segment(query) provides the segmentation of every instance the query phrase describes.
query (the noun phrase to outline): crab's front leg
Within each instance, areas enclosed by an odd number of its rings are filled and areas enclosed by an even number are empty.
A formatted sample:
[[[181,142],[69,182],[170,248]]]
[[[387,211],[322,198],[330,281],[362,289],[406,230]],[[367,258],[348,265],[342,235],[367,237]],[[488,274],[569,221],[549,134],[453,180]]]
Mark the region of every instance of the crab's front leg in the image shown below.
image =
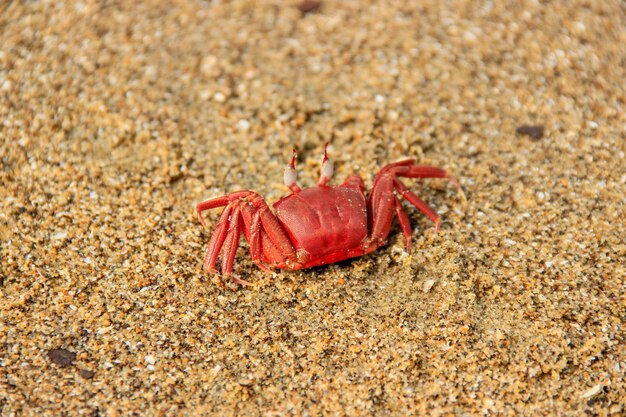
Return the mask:
[[[296,252],[288,236],[261,196],[252,191],[241,191],[201,202],[195,207],[202,225],[206,225],[201,212],[214,208],[225,206],[221,216],[210,240],[204,263],[205,269],[210,272],[216,272],[215,268],[220,252],[222,253],[221,270],[224,275],[231,275],[233,268],[234,260],[240,237],[240,233],[243,233],[250,246],[250,251],[253,261],[263,269],[270,271],[266,264],[297,264]]]
[[[426,203],[411,191],[401,182],[400,177],[415,178],[446,178],[454,185],[464,198],[463,192],[458,182],[443,169],[427,166],[417,166],[413,160],[405,160],[389,164],[382,168],[376,177],[368,201],[368,218],[370,230],[370,237],[367,246],[379,246],[383,244],[390,230],[394,211],[398,217],[402,231],[407,241],[407,251],[410,250],[411,228],[408,217],[399,199],[394,195],[394,191],[430,218],[435,224],[435,231],[439,231],[440,219],[436,212]]]

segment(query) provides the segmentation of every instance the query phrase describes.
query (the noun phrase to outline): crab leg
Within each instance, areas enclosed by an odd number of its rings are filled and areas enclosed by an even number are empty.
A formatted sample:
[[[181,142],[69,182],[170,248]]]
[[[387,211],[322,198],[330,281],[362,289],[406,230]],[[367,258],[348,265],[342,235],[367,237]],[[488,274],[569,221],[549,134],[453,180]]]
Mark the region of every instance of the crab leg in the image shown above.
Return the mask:
[[[263,234],[267,240],[267,236],[262,229],[260,218],[260,211],[255,211],[252,218],[250,229],[250,240],[249,238],[250,251],[252,259],[260,268],[267,272],[271,272],[271,269],[266,266],[261,260],[262,249],[261,238]]]
[[[224,196],[218,197],[204,201],[196,205],[196,212],[201,223],[206,228],[206,223],[204,217],[202,216],[202,212],[213,208],[229,205],[228,204],[232,201],[236,199],[244,197],[251,193],[248,191],[240,191]]]
[[[241,219],[241,211],[239,208],[235,208],[234,212],[231,216],[231,221],[228,229],[228,233],[224,242],[221,270],[224,275],[228,275],[232,273],[235,255],[238,247],[240,237],[241,229],[240,223]]]
[[[412,230],[409,219],[399,199],[395,196],[395,209],[398,220],[401,228],[406,240],[406,251],[410,253],[411,244]]]
[[[227,206],[222,213],[219,221],[212,236],[208,246],[204,263],[205,270],[212,272],[215,271],[215,266],[221,249],[225,240],[228,229],[229,218],[232,211],[232,206]]]
[[[272,272],[270,268],[263,263],[262,258],[264,254],[266,259],[271,259],[272,263],[277,259],[282,262],[284,259],[283,255],[278,254],[276,248],[270,244],[267,248],[263,248],[262,240],[268,242],[268,237],[263,228],[260,218],[261,211],[255,208],[251,202],[247,202],[240,204],[242,215],[243,224],[241,228],[244,233],[244,237],[248,242],[252,260],[263,270],[267,272]]]
[[[272,242],[284,257],[295,261],[295,249],[292,244],[282,226],[271,212],[267,206],[260,209],[260,217],[263,228]]]
[[[435,212],[412,193],[401,183],[396,179],[392,177],[382,178],[379,184],[380,196],[373,203],[375,208],[371,237],[374,242],[383,242],[389,231],[393,218],[394,209],[404,236],[406,239],[407,252],[410,251],[412,230],[409,219],[399,199],[393,193],[394,187],[398,188],[398,182],[405,192],[399,190],[402,196],[422,211],[429,210],[428,215]],[[417,201],[421,202],[421,206],[416,206]],[[438,221],[436,223],[438,228]]]
[[[401,194],[402,197],[408,201],[418,209],[428,216],[435,224],[435,231],[438,232],[440,225],[440,221],[439,217],[433,209],[429,206],[421,199],[407,188],[401,181],[396,178],[395,177],[393,181],[397,191]]]
[[[448,174],[445,170],[439,168],[428,166],[405,166],[403,167],[399,167],[393,170],[394,174],[399,177],[416,178],[444,178],[449,180],[461,195],[465,201],[465,195],[460,185],[456,179]]]
[[[397,176],[401,177],[416,178],[445,178],[449,180],[461,194],[465,200],[465,196],[461,187],[457,180],[451,176],[444,170],[440,168],[429,166],[416,166],[414,160],[410,159],[406,159],[393,163],[391,163],[382,168],[375,178],[374,187],[375,187],[379,179],[384,176],[381,175],[390,171]]]
[[[380,170],[378,175],[382,174],[388,171],[399,167],[408,166],[414,166],[416,160],[412,159],[405,159],[399,161],[390,163],[386,165]]]
[[[234,260],[242,231],[249,244],[252,259],[262,270],[271,271],[264,263],[277,264],[283,264],[287,260],[294,263],[298,263],[295,249],[284,229],[261,196],[252,191],[242,191],[215,198],[199,203],[196,207],[196,211],[201,222],[205,226],[205,221],[202,215],[203,211],[226,205],[209,243],[204,263],[205,269],[210,272],[215,272],[215,268],[220,252],[222,252],[221,270],[224,275],[231,275],[233,268]]]
[[[380,244],[386,238],[391,225],[394,208],[404,235],[407,240],[407,251],[410,250],[411,228],[408,217],[400,201],[394,194],[395,189],[401,196],[431,219],[435,224],[436,233],[440,226],[440,219],[436,212],[421,199],[411,191],[400,181],[399,177],[414,178],[447,178],[466,199],[459,183],[444,170],[439,168],[428,166],[416,166],[414,160],[408,159],[386,165],[376,176],[370,195],[367,202],[369,215],[368,219],[370,230],[370,245]]]
[[[380,179],[384,177],[384,175],[383,174],[394,168],[410,165],[414,165],[415,161],[411,159],[405,159],[407,160],[403,160],[396,162],[387,164],[387,165],[382,168],[376,176],[374,180],[374,183],[372,187],[372,191],[374,191],[377,187],[377,185]]]
[[[402,177],[421,178],[447,178],[448,176],[445,170],[439,168],[427,166],[417,166],[411,165],[409,166],[404,166],[393,169],[393,173],[398,176]]]
[[[273,244],[271,239],[268,236],[265,230],[261,230],[260,243],[261,251],[267,260],[271,260],[272,264],[284,264],[286,261],[288,258],[281,254],[277,247]]]
[[[389,232],[391,225],[395,203],[394,202],[395,196],[393,193],[393,177],[383,177],[380,181],[376,190],[372,191],[371,201],[372,207],[370,212],[372,216],[372,220],[371,237],[372,241],[381,245]]]
[[[382,198],[385,194],[393,191],[393,188],[390,184],[390,176],[377,176],[374,181],[374,184],[371,191],[367,202],[368,210],[368,218],[370,230],[374,231],[374,225],[376,222],[375,220],[379,209],[378,205]],[[381,180],[385,184],[381,186]]]
[[[260,217],[260,211],[255,211],[252,218],[250,229],[250,240],[249,240],[251,256],[254,261],[260,260],[261,255],[261,233],[262,233]]]

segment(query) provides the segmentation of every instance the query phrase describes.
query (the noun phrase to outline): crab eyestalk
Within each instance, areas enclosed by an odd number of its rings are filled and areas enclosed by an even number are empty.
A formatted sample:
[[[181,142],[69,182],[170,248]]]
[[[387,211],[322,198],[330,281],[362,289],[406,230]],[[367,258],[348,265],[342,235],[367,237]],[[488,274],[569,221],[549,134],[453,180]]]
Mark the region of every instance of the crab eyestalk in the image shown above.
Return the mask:
[[[320,186],[325,186],[329,181],[332,177],[334,172],[334,165],[332,160],[328,156],[327,150],[329,143],[327,142],[324,149],[324,156],[321,169],[321,175],[318,184]]]
[[[295,167],[295,161],[297,154],[295,147],[292,151],[292,156],[291,163],[285,167],[284,174],[284,182],[286,186],[290,188],[293,193],[295,193],[301,190],[297,183],[297,173]]]

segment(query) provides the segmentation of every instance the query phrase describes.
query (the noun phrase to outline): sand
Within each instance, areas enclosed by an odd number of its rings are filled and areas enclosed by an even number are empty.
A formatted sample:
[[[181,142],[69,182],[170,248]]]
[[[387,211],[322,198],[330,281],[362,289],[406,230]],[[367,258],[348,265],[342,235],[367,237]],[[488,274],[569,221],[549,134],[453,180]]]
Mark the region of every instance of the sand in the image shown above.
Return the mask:
[[[138,2],[5,2],[0,8],[0,416],[260,415],[622,415],[626,414],[625,279],[626,9],[621,1],[579,2],[337,2],[309,3],[159,1]],[[198,201],[242,189],[255,189],[271,203],[288,193],[281,175],[294,145],[299,149],[299,184],[310,187],[317,181],[324,143],[330,140],[337,182],[359,173],[368,187],[382,165],[408,156],[456,175],[467,195],[466,204],[444,180],[406,180],[407,185],[437,210],[444,221],[438,235],[425,215],[408,210],[414,229],[412,250],[406,255],[401,229],[394,223],[387,245],[368,256],[313,270],[268,274],[255,267],[243,242],[236,257],[235,274],[254,285],[245,288],[202,271],[202,259],[220,211],[208,213],[209,230],[202,229],[193,210]]]

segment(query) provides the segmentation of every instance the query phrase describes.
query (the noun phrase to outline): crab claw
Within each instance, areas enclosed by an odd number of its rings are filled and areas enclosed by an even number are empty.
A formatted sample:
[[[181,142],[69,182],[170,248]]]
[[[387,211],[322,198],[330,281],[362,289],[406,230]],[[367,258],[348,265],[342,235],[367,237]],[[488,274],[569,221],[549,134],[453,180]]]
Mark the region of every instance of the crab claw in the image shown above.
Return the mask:
[[[328,156],[327,147],[328,149],[329,142],[326,142],[324,150],[324,156],[321,169],[321,175],[318,184],[320,186],[325,186],[329,181],[332,177],[334,172],[334,165],[332,160]]]

